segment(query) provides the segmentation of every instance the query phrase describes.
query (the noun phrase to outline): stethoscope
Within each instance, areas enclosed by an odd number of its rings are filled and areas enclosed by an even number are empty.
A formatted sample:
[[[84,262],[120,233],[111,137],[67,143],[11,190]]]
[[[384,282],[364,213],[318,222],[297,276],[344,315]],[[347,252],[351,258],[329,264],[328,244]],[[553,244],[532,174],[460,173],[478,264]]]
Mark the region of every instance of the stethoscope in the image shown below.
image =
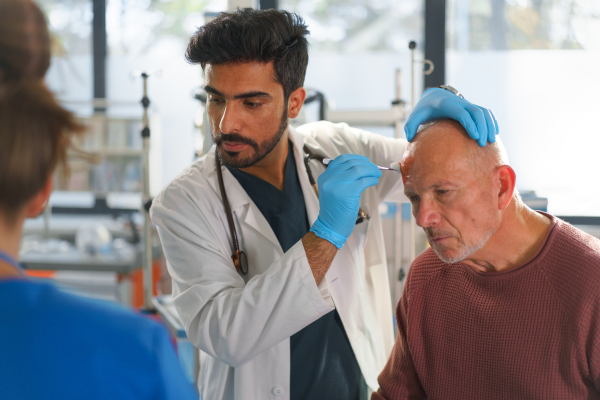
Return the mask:
[[[232,213],[224,185],[223,176],[221,168],[221,162],[219,158],[219,153],[215,149],[215,161],[219,185],[221,195],[225,211],[232,238],[233,246],[233,253],[231,257],[235,267],[242,275],[247,275],[248,271],[248,261],[246,253],[239,248],[239,244]],[[311,160],[318,160],[321,164],[326,157],[315,154],[305,145],[303,149],[305,153],[304,162],[309,180],[318,198],[318,187],[313,175],[309,164]],[[360,207],[355,224],[355,226],[370,218]]]

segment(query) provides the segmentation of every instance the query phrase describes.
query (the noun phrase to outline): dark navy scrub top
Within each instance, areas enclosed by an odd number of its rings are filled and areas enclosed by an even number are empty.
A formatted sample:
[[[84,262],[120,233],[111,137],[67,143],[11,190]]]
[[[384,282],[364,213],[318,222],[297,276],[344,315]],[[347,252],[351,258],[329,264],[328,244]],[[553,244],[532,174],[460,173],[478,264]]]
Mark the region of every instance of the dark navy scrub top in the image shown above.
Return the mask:
[[[333,310],[290,337],[291,355],[290,400],[364,400],[367,396],[367,387],[359,367],[337,310]],[[234,168],[228,168],[241,185],[269,223],[285,253],[310,230],[302,191],[297,172],[293,149],[293,144],[289,141],[289,150],[286,165],[284,187],[282,191],[265,181]],[[249,260],[249,268],[252,268],[252,260]]]

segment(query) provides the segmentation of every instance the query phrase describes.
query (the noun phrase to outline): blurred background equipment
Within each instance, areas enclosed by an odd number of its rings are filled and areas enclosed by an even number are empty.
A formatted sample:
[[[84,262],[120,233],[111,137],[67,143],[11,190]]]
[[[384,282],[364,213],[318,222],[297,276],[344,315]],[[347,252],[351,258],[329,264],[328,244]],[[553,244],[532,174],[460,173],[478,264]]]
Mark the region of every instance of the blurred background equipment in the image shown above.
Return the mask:
[[[92,256],[99,254],[109,254],[112,250],[112,236],[109,230],[103,224],[91,224],[84,224],[77,229],[75,237],[75,243],[78,249],[83,253]]]

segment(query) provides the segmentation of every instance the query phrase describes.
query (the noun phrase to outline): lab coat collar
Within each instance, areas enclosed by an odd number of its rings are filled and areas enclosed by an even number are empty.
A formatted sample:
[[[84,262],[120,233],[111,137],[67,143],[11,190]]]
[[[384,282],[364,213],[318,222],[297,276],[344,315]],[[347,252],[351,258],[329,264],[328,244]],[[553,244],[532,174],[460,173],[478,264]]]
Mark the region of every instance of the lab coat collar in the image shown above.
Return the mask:
[[[252,228],[258,233],[262,235],[276,246],[283,255],[279,241],[265,218],[237,180],[229,171],[226,167],[222,167],[224,187],[227,194],[231,209],[236,216],[240,224],[244,223]],[[288,126],[289,138],[293,145],[293,151],[296,163],[297,171],[302,190],[304,197],[307,214],[311,227],[317,217],[319,209],[318,199],[308,179],[306,168],[304,164],[304,136],[296,131],[292,126]],[[204,174],[219,197],[220,193],[215,163],[216,151],[214,144],[206,156],[204,164]],[[247,212],[243,213],[246,208]]]

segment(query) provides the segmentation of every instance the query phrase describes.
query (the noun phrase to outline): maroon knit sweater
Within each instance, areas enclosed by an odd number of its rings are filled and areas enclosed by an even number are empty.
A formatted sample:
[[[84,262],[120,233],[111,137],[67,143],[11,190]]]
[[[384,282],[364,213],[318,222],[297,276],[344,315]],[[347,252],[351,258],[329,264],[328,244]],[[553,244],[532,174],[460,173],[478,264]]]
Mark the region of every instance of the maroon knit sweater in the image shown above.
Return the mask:
[[[380,388],[371,399],[427,399],[431,400],[552,399],[600,399],[600,241],[562,221],[554,219],[552,227],[541,249],[525,265],[503,272],[481,273],[462,263],[444,264],[430,248],[416,259],[409,272],[405,289],[397,309],[398,333],[392,354],[379,378]]]

